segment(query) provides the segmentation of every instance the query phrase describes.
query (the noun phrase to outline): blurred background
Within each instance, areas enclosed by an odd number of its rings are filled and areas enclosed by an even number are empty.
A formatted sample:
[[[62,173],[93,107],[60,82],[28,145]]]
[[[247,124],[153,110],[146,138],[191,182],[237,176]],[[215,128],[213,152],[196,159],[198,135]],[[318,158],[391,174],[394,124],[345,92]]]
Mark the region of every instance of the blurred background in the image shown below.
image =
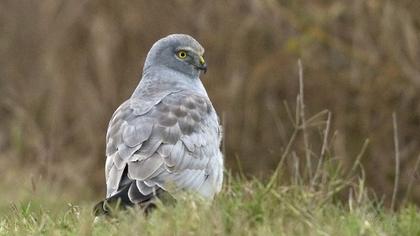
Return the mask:
[[[209,72],[201,78],[225,126],[224,148],[227,169],[235,173],[241,168],[247,177],[256,176],[263,179],[272,173],[290,138],[293,128],[284,104],[288,104],[293,114],[299,88],[297,63],[300,58],[303,64],[306,111],[308,118],[327,108],[332,113],[331,120],[329,157],[337,159],[345,169],[351,166],[367,138],[370,142],[361,160],[367,183],[379,197],[389,201],[393,187],[395,171],[392,113],[396,112],[398,125],[401,163],[399,192],[404,193],[412,186],[409,200],[420,204],[420,180],[416,173],[416,162],[420,154],[420,2],[415,0],[341,0],[335,1],[247,0],[182,1],[110,0],[69,1],[61,0],[0,0],[0,167],[2,190],[3,199],[11,199],[22,183],[31,183],[34,189],[38,180],[47,180],[73,193],[78,198],[98,199],[104,195],[105,132],[112,113],[133,91],[139,81],[146,53],[156,40],[171,33],[187,33],[196,38],[206,49],[205,57],[209,65]],[[308,134],[309,148],[318,153],[323,130],[315,130]],[[299,140],[293,147],[297,154],[304,148]]]

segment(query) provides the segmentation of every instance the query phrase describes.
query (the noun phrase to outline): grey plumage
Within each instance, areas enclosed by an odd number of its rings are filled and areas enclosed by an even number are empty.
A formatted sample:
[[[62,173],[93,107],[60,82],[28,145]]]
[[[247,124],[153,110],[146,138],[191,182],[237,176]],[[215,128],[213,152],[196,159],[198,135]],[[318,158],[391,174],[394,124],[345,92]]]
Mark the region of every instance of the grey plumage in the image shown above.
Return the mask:
[[[131,203],[140,203],[153,198],[160,191],[165,191],[176,198],[178,193],[186,191],[194,192],[206,198],[212,199],[215,194],[220,191],[223,178],[223,159],[220,151],[221,131],[217,115],[199,78],[200,72],[207,69],[202,56],[204,50],[200,44],[190,36],[181,34],[174,34],[166,37],[156,42],[148,53],[143,70],[142,79],[131,97],[118,108],[113,115],[109,124],[106,139],[106,171],[107,199],[122,195],[123,190]]]

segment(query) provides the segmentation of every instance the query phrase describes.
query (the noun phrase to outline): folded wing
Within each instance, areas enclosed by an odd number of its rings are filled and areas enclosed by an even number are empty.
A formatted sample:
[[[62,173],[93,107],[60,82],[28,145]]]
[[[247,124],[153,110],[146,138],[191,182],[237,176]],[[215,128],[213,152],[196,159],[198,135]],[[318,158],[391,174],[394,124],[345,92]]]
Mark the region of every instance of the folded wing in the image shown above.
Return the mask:
[[[143,195],[150,194],[158,189],[162,189],[174,194],[181,190],[195,191],[207,197],[211,197],[220,190],[223,165],[219,148],[220,142],[220,130],[217,116],[208,98],[189,92],[181,91],[166,95],[148,108],[144,108],[141,100],[131,99],[122,104],[114,114],[109,126],[107,136],[107,159],[106,163],[107,197],[114,195],[119,190],[125,172],[129,180],[137,182],[129,188],[137,187],[128,193],[138,191]]]

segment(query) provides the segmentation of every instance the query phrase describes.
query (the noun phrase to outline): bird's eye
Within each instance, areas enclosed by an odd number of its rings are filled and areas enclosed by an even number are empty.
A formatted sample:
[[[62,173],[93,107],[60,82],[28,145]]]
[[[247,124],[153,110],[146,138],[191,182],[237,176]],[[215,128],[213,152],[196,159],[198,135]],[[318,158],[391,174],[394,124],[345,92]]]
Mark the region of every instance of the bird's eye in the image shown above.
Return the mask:
[[[187,55],[186,51],[182,50],[181,50],[177,52],[177,56],[181,59],[185,59]]]

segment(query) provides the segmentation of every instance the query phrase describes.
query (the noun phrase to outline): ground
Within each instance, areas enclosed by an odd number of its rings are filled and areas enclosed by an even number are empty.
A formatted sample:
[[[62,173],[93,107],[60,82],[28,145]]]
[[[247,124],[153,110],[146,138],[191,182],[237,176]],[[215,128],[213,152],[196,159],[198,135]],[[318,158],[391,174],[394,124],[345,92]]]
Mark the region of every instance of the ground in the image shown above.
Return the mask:
[[[284,182],[281,176],[276,176],[265,184],[256,180],[245,180],[239,177],[232,177],[228,173],[222,193],[210,204],[192,196],[187,196],[175,205],[169,206],[162,206],[146,217],[137,208],[115,213],[114,217],[95,220],[91,212],[94,201],[75,200],[78,193],[66,194],[64,190],[50,184],[31,186],[15,192],[13,200],[2,198],[0,209],[0,235],[420,235],[420,213],[417,207],[407,204],[395,211],[383,207],[380,201],[369,198],[362,179],[356,184],[332,178],[323,183],[312,183],[297,179]],[[343,197],[343,192],[347,192],[348,197]],[[12,191],[11,186],[5,190]]]

